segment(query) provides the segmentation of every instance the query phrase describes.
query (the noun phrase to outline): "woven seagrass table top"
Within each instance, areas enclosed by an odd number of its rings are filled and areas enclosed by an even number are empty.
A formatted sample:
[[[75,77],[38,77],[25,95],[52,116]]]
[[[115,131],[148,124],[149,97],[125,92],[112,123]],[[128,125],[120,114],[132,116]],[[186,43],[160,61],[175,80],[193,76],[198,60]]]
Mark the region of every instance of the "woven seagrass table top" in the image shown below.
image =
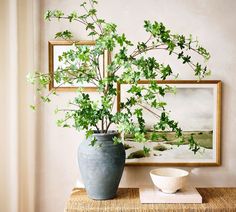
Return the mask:
[[[160,211],[220,211],[225,212],[229,211],[236,212],[236,188],[196,188],[203,197],[203,204],[141,204],[139,197],[139,188],[120,188],[117,193],[117,198],[110,200],[98,201],[92,200],[88,198],[84,189],[74,188],[72,193],[66,205],[65,212],[145,212],[149,211],[153,212]]]

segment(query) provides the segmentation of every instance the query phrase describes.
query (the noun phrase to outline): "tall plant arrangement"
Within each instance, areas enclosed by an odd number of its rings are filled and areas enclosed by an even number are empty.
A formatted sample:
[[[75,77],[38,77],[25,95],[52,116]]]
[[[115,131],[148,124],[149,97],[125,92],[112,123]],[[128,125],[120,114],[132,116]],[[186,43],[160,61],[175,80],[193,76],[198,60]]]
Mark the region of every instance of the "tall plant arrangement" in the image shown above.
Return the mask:
[[[160,97],[164,97],[166,93],[174,93],[175,91],[173,87],[160,85],[154,80],[159,79],[165,80],[171,77],[176,79],[178,75],[174,75],[174,72],[169,64],[164,64],[156,58],[148,56],[148,52],[155,51],[166,51],[171,55],[175,55],[176,59],[187,66],[199,80],[211,73],[206,64],[210,57],[209,52],[199,44],[198,40],[191,36],[187,36],[172,33],[163,23],[147,21],[149,20],[144,21],[144,29],[147,33],[147,40],[136,43],[128,39],[124,33],[120,34],[117,31],[117,25],[113,23],[109,23],[97,16],[96,4],[97,0],[90,0],[80,5],[84,12],[74,12],[67,14],[60,10],[50,10],[45,13],[45,20],[50,21],[55,19],[59,21],[64,19],[70,22],[78,22],[79,28],[83,26],[86,30],[90,39],[95,41],[95,45],[93,49],[73,41],[73,33],[67,30],[56,33],[55,38],[69,40],[73,42],[74,48],[65,52],[59,57],[59,61],[63,62],[64,66],[57,69],[54,73],[53,79],[61,86],[65,84],[84,83],[92,83],[97,87],[100,98],[93,100],[89,93],[85,93],[82,89],[78,89],[76,93],[76,97],[69,102],[69,107],[65,109],[56,109],[56,111],[64,113],[64,118],[57,121],[58,126],[65,127],[74,127],[77,131],[85,130],[87,139],[95,133],[109,133],[110,125],[115,125],[118,131],[134,135],[136,141],[141,142],[146,142],[145,131],[145,119],[143,115],[145,110],[152,113],[156,120],[151,138],[154,139],[158,136],[159,131],[169,130],[174,131],[179,139],[180,145],[183,141],[182,132],[176,121],[171,119],[168,112],[165,109],[167,103],[160,101]],[[44,91],[52,79],[51,75],[47,73],[36,72],[29,74],[28,78],[30,82],[38,86],[37,90],[43,102],[50,102],[52,95],[57,94],[57,88],[49,92],[45,95]],[[125,101],[121,103],[121,110],[117,112],[113,111],[115,99],[117,95],[117,83],[127,83],[132,85],[128,91],[129,95]],[[113,56],[112,60],[105,70],[101,70],[100,59],[103,55],[104,51],[113,52]],[[197,144],[191,137],[189,140],[190,149],[195,152],[199,149]],[[143,86],[137,83],[144,79],[152,81],[148,86]],[[193,54],[202,56],[202,62],[194,61]],[[91,145],[96,145],[96,138],[92,138]],[[121,142],[121,138],[114,138],[114,143]],[[160,113],[155,113],[149,108],[158,109]],[[150,106],[150,108],[145,107],[144,104]]]

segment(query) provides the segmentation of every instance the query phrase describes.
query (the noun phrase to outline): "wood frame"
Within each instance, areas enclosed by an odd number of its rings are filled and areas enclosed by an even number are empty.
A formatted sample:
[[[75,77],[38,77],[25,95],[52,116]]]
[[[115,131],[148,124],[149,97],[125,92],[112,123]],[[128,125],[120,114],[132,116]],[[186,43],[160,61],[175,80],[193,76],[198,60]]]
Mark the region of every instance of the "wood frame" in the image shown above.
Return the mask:
[[[79,88],[77,87],[69,87],[71,86],[66,87],[62,87],[56,88],[54,85],[53,75],[54,71],[54,60],[53,62],[54,54],[54,46],[66,46],[71,45],[74,43],[78,43],[81,45],[95,45],[95,41],[83,40],[81,41],[49,41],[48,44],[48,52],[49,52],[48,56],[49,64],[49,73],[52,79],[49,84],[49,90],[56,89],[57,91],[68,92],[72,92],[77,90]],[[107,51],[105,51],[103,57],[103,78],[105,75],[105,69],[108,64],[110,64],[111,60],[111,53]],[[84,87],[81,89],[85,92],[96,92],[99,90],[95,87]]]
[[[184,166],[188,167],[207,166],[220,166],[221,164],[221,150],[220,152],[221,146],[221,126],[222,106],[222,82],[219,80],[203,80],[199,81],[195,80],[157,80],[155,81],[159,84],[216,84],[217,86],[217,104],[216,119],[217,117],[216,124],[216,162],[204,163],[206,162],[198,162],[188,163],[184,162],[184,163],[180,162],[176,163],[137,163],[127,164],[126,162],[126,166],[152,166],[156,165],[161,166]],[[121,84],[117,84],[117,109],[118,113],[120,111],[121,91]],[[141,80],[137,83],[140,84],[149,84],[151,80]]]

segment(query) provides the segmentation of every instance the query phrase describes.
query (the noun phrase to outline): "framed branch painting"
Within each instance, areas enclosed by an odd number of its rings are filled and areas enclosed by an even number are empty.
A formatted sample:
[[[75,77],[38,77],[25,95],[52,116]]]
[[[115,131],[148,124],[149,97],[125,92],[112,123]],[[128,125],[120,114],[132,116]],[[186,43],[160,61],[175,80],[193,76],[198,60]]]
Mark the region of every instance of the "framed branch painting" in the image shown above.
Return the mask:
[[[92,51],[96,41],[49,41],[48,45],[49,55],[49,71],[51,79],[49,86],[49,90],[55,89],[58,91],[75,91],[79,88],[86,92],[90,92],[97,91],[97,84],[92,82],[86,83],[82,83],[78,81],[80,74],[82,79],[82,77],[86,77],[85,73],[88,74],[90,73],[86,73],[86,67],[93,65],[96,72],[101,78],[104,77],[104,71],[106,67],[110,61],[110,52],[105,51],[101,57],[97,58],[98,61],[91,61],[92,59],[88,60],[85,64],[83,57],[83,63],[81,63],[80,56],[74,57],[73,51],[78,51],[78,49],[86,55],[86,51],[88,52],[88,56]],[[73,81],[73,77],[77,79]]]
[[[156,81],[158,86],[168,88],[173,91],[163,96],[158,97],[161,103],[166,105],[164,110],[166,111],[173,120],[177,121],[182,130],[182,135],[183,141],[180,143],[174,132],[168,130],[158,131],[154,139],[151,136],[154,130],[153,126],[155,125],[156,117],[160,114],[160,110],[151,110],[149,105],[144,102],[140,102],[140,106],[143,110],[144,115],[146,122],[145,126],[146,130],[145,135],[148,141],[144,143],[136,142],[133,135],[123,134],[126,151],[126,165],[156,165],[187,166],[213,166],[220,165],[220,148],[221,116],[221,81],[207,80],[200,81],[182,80],[171,80],[169,81]],[[121,109],[120,105],[129,97],[131,84],[118,84],[117,110],[120,111]],[[193,139],[199,147],[195,153],[189,149],[189,143]],[[144,80],[139,82],[140,87],[150,86],[150,81]],[[145,149],[149,150],[148,155],[143,153]]]

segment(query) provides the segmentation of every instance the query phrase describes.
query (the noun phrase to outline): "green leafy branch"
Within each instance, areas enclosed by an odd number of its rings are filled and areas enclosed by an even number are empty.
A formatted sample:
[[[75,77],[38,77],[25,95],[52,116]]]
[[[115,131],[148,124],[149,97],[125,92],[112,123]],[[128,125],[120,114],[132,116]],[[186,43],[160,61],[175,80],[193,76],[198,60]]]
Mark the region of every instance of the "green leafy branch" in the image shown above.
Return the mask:
[[[158,131],[170,130],[175,132],[177,137],[181,139],[182,131],[177,122],[171,119],[169,113],[166,112],[166,103],[162,100],[166,93],[175,93],[175,89],[169,86],[161,86],[156,83],[155,79],[160,79],[165,80],[171,77],[177,78],[178,76],[169,64],[164,64],[158,61],[156,57],[149,57],[148,53],[152,51],[165,51],[170,55],[176,56],[176,59],[185,65],[188,65],[198,79],[202,79],[211,73],[206,64],[210,57],[209,52],[203,47],[199,43],[198,39],[193,39],[193,35],[187,36],[173,33],[165,27],[163,23],[156,22],[144,21],[144,29],[148,33],[148,37],[146,41],[141,41],[136,44],[128,39],[124,33],[117,33],[117,25],[113,23],[107,23],[105,20],[98,17],[96,7],[98,1],[92,0],[84,1],[81,5],[83,12],[76,11],[66,14],[60,10],[48,10],[45,14],[45,20],[49,21],[56,20],[66,20],[70,22],[76,22],[82,26],[87,31],[87,35],[95,41],[95,45],[91,48],[78,42],[73,41],[73,33],[67,29],[55,34],[55,38],[60,39],[68,40],[72,42],[74,48],[63,53],[58,57],[59,61],[62,65],[52,74],[48,74],[37,72],[28,76],[29,83],[38,85],[37,91],[40,93],[41,99],[45,102],[51,102],[50,96],[57,94],[57,89],[65,84],[86,83],[93,83],[98,89],[99,99],[93,100],[89,94],[83,92],[79,89],[67,108],[57,110],[64,113],[66,117],[58,122],[58,126],[73,127],[78,130],[86,130],[86,137],[91,137],[94,131],[101,133],[108,133],[111,126],[115,124],[119,132],[131,133],[135,136],[135,140],[139,142],[147,142],[145,124],[144,111],[151,113],[156,121],[153,127],[154,130],[153,137],[158,136]],[[114,113],[114,105],[117,94],[116,83],[125,83],[130,84],[129,96],[125,101],[121,102],[121,110]],[[104,55],[104,52],[113,52],[113,57],[111,63],[102,71],[101,59]],[[45,95],[43,92],[53,79],[58,85],[57,87]],[[199,147],[193,138],[189,139],[190,149],[197,153]],[[141,86],[138,82],[141,80],[150,80],[150,85],[146,86]],[[201,61],[194,61],[192,54],[196,54],[202,58]],[[67,121],[73,121],[73,124],[68,124]],[[147,155],[149,149],[145,149]],[[121,142],[119,139],[114,142]],[[96,143],[93,139],[92,144]]]

